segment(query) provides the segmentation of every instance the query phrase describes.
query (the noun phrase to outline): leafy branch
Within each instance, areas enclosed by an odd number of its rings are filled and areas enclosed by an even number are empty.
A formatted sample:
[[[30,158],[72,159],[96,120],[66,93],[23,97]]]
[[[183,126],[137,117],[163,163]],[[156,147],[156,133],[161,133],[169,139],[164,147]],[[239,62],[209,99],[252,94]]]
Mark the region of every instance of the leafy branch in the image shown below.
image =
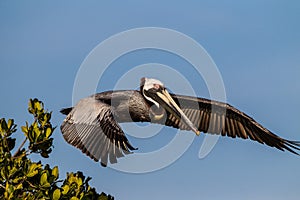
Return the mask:
[[[51,168],[48,164],[44,165],[40,162],[33,162],[27,157],[34,152],[47,159],[52,151],[53,141],[52,135],[55,129],[50,122],[52,113],[45,110],[42,102],[37,99],[30,99],[29,102],[28,109],[29,113],[33,115],[34,121],[30,124],[27,122],[21,129],[25,137],[23,141],[13,155],[12,152],[15,149],[16,139],[11,136],[17,131],[17,125],[15,124],[13,119],[5,120],[4,118],[0,119],[0,199],[52,199],[57,200],[72,199],[70,200],[85,199],[114,200],[113,197],[104,193],[98,194],[95,189],[89,185],[90,177],[86,178],[82,172],[68,173],[65,180],[59,180],[59,170],[57,166]],[[27,142],[29,143],[27,148],[23,148]]]

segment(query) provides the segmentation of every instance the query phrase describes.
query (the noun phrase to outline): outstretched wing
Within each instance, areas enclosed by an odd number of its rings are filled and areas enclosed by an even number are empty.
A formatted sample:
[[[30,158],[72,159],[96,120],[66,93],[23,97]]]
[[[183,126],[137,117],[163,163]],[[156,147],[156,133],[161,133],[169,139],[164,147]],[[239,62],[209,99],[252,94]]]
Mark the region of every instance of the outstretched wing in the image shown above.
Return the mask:
[[[201,132],[215,134],[220,134],[223,136],[228,136],[234,138],[239,137],[245,139],[250,138],[250,139],[269,146],[274,147],[283,151],[286,150],[298,155],[300,155],[296,152],[300,150],[300,142],[292,141],[281,138],[265,128],[249,116],[228,104],[216,101],[200,98],[170,94],[186,115]],[[186,125],[175,118],[172,114],[168,113],[165,125],[181,129],[190,130]]]
[[[97,162],[100,160],[102,166],[106,166],[109,158],[110,163],[117,163],[117,158],[122,157],[126,154],[130,153],[130,150],[135,150],[129,142],[124,133],[118,124],[114,119],[113,112],[110,105],[104,103],[96,100],[92,96],[79,101],[77,105],[72,110],[64,109],[63,108],[62,113],[69,112],[66,118],[61,125],[61,130],[66,141],[72,145],[82,150],[82,152],[86,154]]]

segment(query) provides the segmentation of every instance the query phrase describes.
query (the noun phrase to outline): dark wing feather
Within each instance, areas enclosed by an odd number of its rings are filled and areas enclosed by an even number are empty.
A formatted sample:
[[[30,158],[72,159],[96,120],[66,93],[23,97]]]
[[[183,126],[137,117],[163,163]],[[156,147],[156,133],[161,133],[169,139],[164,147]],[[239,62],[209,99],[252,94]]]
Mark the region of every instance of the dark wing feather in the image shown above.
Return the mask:
[[[171,95],[186,115],[194,124],[201,131],[205,133],[217,134],[221,134],[223,136],[228,136],[234,138],[238,137],[245,139],[250,138],[250,139],[269,146],[274,147],[283,151],[287,150],[295,154],[299,155],[296,151],[300,151],[300,143],[295,141],[286,140],[276,135],[255,121],[255,120],[244,113],[233,107],[228,104],[216,101],[208,100],[208,99],[177,95],[171,94]],[[168,114],[165,125],[185,130],[190,130],[186,125],[182,123],[169,113]]]
[[[129,142],[124,133],[118,124],[114,119],[112,110],[110,105],[104,103],[96,100],[92,96],[79,101],[77,105],[71,110],[61,126],[61,130],[66,141],[72,145],[82,150],[83,152],[96,161],[100,161],[103,166],[107,165],[108,160],[112,163],[117,163],[117,158],[125,156],[122,154],[128,154],[131,150],[135,150]]]

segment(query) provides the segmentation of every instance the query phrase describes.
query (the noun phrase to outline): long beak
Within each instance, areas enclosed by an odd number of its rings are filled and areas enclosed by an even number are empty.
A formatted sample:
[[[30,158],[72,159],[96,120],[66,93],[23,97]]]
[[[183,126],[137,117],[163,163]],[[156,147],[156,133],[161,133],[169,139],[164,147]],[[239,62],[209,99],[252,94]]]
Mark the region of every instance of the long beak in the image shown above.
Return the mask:
[[[200,134],[200,132],[195,126],[188,118],[183,112],[179,106],[178,106],[174,100],[170,95],[166,89],[164,89],[160,91],[162,92],[156,92],[156,93],[159,98],[156,99],[161,106],[162,106],[169,112],[173,115],[179,120],[183,120],[183,121],[187,126],[191,128],[192,131],[196,133],[197,136],[201,135]]]

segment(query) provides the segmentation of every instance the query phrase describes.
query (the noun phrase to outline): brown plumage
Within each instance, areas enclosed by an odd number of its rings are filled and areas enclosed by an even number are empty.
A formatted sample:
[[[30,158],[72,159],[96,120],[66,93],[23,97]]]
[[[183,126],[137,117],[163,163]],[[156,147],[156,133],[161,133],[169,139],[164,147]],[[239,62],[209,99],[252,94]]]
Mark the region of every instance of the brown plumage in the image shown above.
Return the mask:
[[[244,139],[250,139],[269,146],[277,148],[281,150],[287,150],[293,153],[299,155],[295,150],[300,150],[299,147],[300,143],[295,141],[286,140],[276,135],[264,127],[249,116],[228,104],[220,102],[202,98],[198,98],[171,94],[173,98],[180,106],[180,107],[186,115],[197,127],[201,132],[213,134],[220,134],[223,136],[228,136],[234,138],[238,137]],[[186,126],[181,127],[177,120],[176,121],[172,115],[168,115],[165,125],[187,130],[191,130]]]
[[[269,146],[274,147],[282,151],[286,150],[298,155],[298,151],[300,151],[300,143],[295,141],[286,140],[276,135],[258,123],[252,118],[228,104],[202,98],[171,94],[167,93],[161,82],[151,79],[149,85],[145,85],[145,79],[139,92],[135,90],[117,91],[110,91],[96,94],[92,96],[80,100],[75,107],[63,109],[60,111],[67,116],[61,126],[62,133],[67,142],[76,147],[96,161],[100,161],[103,166],[107,166],[108,159],[110,163],[116,163],[118,158],[130,153],[132,150],[136,150],[129,142],[124,133],[118,124],[124,122],[147,122],[156,123],[184,130],[192,130],[198,135],[200,131],[205,133],[216,134],[235,138],[250,139]],[[159,115],[155,116],[155,106],[163,107],[165,111],[163,116]],[[168,101],[168,99],[174,100],[173,104]],[[171,107],[175,102],[178,107]],[[155,83],[155,87],[150,86]]]

